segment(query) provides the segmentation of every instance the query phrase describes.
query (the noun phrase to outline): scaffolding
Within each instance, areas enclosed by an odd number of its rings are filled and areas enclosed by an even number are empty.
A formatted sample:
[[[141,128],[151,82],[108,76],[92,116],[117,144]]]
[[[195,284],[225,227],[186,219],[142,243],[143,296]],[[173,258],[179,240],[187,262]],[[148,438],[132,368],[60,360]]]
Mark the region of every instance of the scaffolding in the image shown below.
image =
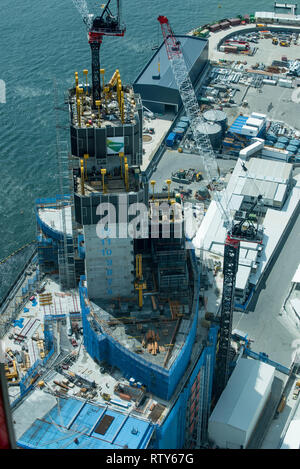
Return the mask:
[[[176,239],[176,238],[170,239],[160,239],[152,244],[152,257],[153,261],[157,266],[157,274],[159,291],[161,296],[165,295],[170,296],[170,290],[172,290],[172,298],[180,298],[186,296],[189,281],[187,265],[187,255],[183,238]]]
[[[68,236],[66,225],[66,212],[63,197],[58,203],[58,208],[61,208],[62,212],[62,228],[63,238],[58,244],[58,266],[60,282],[64,288],[74,288],[76,285],[75,260],[75,254],[77,238],[76,233],[74,206],[74,194],[72,158],[68,148],[68,142],[61,139],[60,132],[61,129],[66,129],[67,127],[61,125],[58,111],[62,110],[66,112],[69,110],[58,106],[58,94],[56,80],[54,80],[55,111],[56,119],[56,151],[58,170],[58,184],[60,195],[69,194],[70,199],[72,226],[72,234]]]
[[[0,283],[2,279],[1,276],[6,276],[5,282],[6,281],[10,280],[10,287],[0,301],[0,339],[6,334],[11,326],[12,320],[13,322],[22,310],[27,300],[39,281],[39,272],[36,267],[37,255],[35,243],[29,243],[28,245],[18,250],[3,261],[0,265]],[[21,272],[17,273],[14,267],[19,266],[20,262],[24,262]],[[31,272],[30,278],[26,276]]]

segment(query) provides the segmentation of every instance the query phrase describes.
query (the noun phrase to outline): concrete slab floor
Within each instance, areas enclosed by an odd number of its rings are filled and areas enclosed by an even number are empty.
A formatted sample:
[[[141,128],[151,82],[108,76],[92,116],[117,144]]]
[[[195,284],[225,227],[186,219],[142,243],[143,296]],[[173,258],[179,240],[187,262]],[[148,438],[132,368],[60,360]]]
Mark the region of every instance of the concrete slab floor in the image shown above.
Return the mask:
[[[166,183],[165,180],[171,178],[171,173],[177,171],[180,169],[187,169],[189,168],[198,169],[203,172],[204,168],[200,155],[189,153],[180,153],[176,150],[166,150],[158,165],[157,170],[152,174],[152,179],[156,181],[155,192],[161,192],[162,188]],[[236,160],[226,160],[218,159],[218,163],[223,176],[234,167],[236,163]],[[205,182],[201,182],[197,183],[193,183],[182,185],[187,189],[197,190]],[[172,181],[170,187],[171,191],[178,187],[181,184]]]
[[[141,171],[145,170],[156,152],[159,146],[163,143],[164,139],[168,132],[173,121],[174,115],[173,118],[160,118],[150,119],[144,118],[144,129],[154,128],[154,134],[151,134],[143,132],[143,149],[146,151],[143,155],[143,162],[141,166]]]
[[[23,434],[33,423],[36,419],[43,417],[54,405],[55,407],[57,401],[55,397],[39,389],[35,389],[22,403],[22,404],[13,411],[13,420],[16,439],[18,440]]]
[[[296,102],[295,90],[293,89],[276,86],[263,85],[260,92],[255,88],[250,87],[245,98],[249,102],[247,107],[238,108],[245,115],[255,112],[267,114],[269,120],[274,120],[283,121],[288,125],[300,131],[299,108],[299,103]]]

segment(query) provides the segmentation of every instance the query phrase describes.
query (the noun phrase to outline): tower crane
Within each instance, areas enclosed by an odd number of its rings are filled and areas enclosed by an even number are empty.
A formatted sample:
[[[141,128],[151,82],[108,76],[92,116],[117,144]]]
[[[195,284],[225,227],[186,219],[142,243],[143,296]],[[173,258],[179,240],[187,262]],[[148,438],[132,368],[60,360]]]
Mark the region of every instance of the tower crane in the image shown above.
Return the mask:
[[[92,63],[92,103],[93,109],[96,109],[96,101],[99,101],[101,97],[100,70],[100,47],[104,36],[124,36],[126,29],[125,25],[121,23],[121,0],[117,0],[117,11],[115,15],[111,12],[110,5],[112,0],[108,0],[105,5],[101,5],[102,9],[101,14],[97,16],[89,12],[86,0],[72,0],[81,15],[83,20],[86,25],[88,33],[88,41],[91,47]]]
[[[230,349],[235,285],[239,259],[240,241],[246,241],[262,244],[262,229],[254,225],[250,216],[252,211],[261,200],[262,196],[258,196],[257,200],[245,214],[243,219],[237,223],[233,221],[225,196],[224,191],[215,191],[215,182],[219,179],[220,173],[212,146],[208,135],[199,132],[199,127],[205,128],[205,122],[201,114],[195,93],[183,55],[180,43],[175,36],[166,16],[158,16],[161,27],[167,54],[186,114],[189,119],[197,152],[202,159],[209,183],[208,187],[211,195],[221,213],[227,232],[224,249],[223,278],[223,288],[220,317],[219,338],[216,366],[214,389],[215,396],[217,400],[225,387],[229,377]]]

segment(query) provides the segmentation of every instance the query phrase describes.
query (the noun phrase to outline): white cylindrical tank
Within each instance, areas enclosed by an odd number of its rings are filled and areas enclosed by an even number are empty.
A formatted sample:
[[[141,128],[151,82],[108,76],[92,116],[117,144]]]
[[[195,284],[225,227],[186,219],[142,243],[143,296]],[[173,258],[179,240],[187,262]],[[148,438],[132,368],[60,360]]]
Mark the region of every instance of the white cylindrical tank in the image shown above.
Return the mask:
[[[198,125],[197,130],[201,135],[206,134],[210,138],[211,144],[214,150],[219,150],[222,144],[222,128],[220,124],[210,122],[206,122]]]
[[[268,79],[263,79],[263,84],[272,85],[272,86],[276,86],[276,82],[277,84],[276,80]]]
[[[227,129],[228,123],[228,119],[227,115],[224,111],[218,110],[209,110],[205,112],[204,111],[203,117],[206,121],[216,123],[220,125],[221,125],[223,138],[224,137]]]

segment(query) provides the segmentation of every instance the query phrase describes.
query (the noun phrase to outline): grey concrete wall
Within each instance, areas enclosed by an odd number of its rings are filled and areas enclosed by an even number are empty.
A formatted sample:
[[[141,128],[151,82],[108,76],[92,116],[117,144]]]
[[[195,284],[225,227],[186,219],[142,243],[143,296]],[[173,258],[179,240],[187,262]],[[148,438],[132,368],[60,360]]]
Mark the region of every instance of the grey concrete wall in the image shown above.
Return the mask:
[[[127,207],[134,203],[147,203],[148,197],[148,188],[143,187],[137,192],[120,194],[120,198],[118,194],[110,194],[94,193],[90,195],[84,196],[78,194],[74,194],[75,216],[75,221],[81,225],[92,225],[97,224],[101,217],[96,213],[98,205],[101,203],[111,203],[115,207],[116,211],[117,223],[119,220],[119,205],[124,203],[122,197],[123,196],[127,197],[126,202]]]
[[[125,153],[128,159],[129,165],[132,155],[134,160],[134,164],[141,164],[141,145],[140,147],[141,129],[140,119],[139,116],[134,124],[126,124],[115,127],[116,126],[109,126],[97,128],[96,127],[88,128],[78,128],[71,125],[70,127],[71,149],[72,155],[82,158],[84,154],[88,154],[91,156],[105,161],[107,157],[107,148],[106,139],[110,137],[125,137]]]
[[[134,293],[134,259],[133,240],[129,238],[123,239],[100,239],[97,234],[96,225],[84,226],[85,250],[85,268],[88,294],[89,298],[98,299],[96,298],[107,299],[117,297],[131,297]]]

